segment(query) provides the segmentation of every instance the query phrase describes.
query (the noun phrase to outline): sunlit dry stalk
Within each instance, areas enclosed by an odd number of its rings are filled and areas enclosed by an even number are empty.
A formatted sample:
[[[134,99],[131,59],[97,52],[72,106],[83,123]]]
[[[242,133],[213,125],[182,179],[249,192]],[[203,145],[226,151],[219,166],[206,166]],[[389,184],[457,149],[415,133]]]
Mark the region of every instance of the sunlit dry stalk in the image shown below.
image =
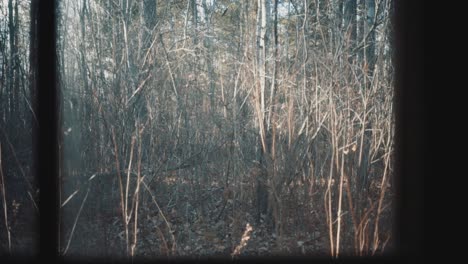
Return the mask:
[[[363,216],[361,217],[360,222],[358,226],[357,232],[358,240],[357,239],[358,247],[358,253],[361,257],[363,254],[365,249],[367,252],[368,236],[369,236],[368,231],[368,226],[371,220],[370,217],[371,212],[374,210],[376,203],[371,203],[371,206],[365,211]]]
[[[173,234],[174,233],[172,230],[171,225],[168,221],[161,209],[155,197],[152,193],[147,184],[143,181],[142,180],[143,185],[148,192],[151,197],[153,202],[156,206],[168,229],[172,239],[172,247],[171,249],[173,254],[175,253],[177,245],[176,242],[175,238]]]
[[[124,198],[123,189],[123,185],[122,178],[120,170],[120,164],[118,152],[118,147],[114,129],[112,126],[111,131],[112,136],[112,140],[114,147],[115,159],[116,165],[116,169],[119,182],[119,189],[121,201],[120,204],[122,215],[122,220],[125,221],[124,204],[123,196]]]
[[[231,255],[232,258],[240,254],[241,250],[246,246],[248,241],[250,238],[250,233],[252,230],[252,228],[248,222],[246,225],[246,228],[243,234],[240,242],[236,247]]]
[[[88,195],[90,190],[90,189],[88,186],[86,194],[81,204],[77,215],[74,222],[70,236],[68,240],[67,246],[66,247],[62,254],[62,255],[66,255],[67,252],[69,248],[71,241],[73,237],[74,233],[79,217],[81,214],[83,208],[87,200]]]
[[[391,143],[389,147],[389,152],[386,154],[385,167],[381,183],[381,188],[379,200],[377,208],[377,214],[375,218],[374,235],[373,242],[372,255],[373,253],[374,255],[378,248],[380,240],[379,239],[379,224],[380,216],[383,210],[382,207],[383,202],[386,190],[387,189],[388,175],[389,160],[391,155],[392,150]],[[391,138],[391,133],[389,133],[389,138]]]
[[[325,207],[327,215],[327,221],[329,228],[330,252],[330,256],[335,256],[335,247],[333,225],[334,223],[332,211],[333,211],[332,204],[332,194],[331,185],[333,177],[333,168],[335,160],[336,154],[336,150],[335,146],[334,129],[335,128],[334,124],[336,116],[332,115],[330,117],[330,126],[331,132],[330,130],[332,142],[331,144],[332,146],[332,153],[330,163],[330,169],[328,182],[327,187],[324,198],[325,198]],[[333,113],[332,107],[333,107],[331,91],[329,98],[330,103],[329,105],[330,109],[330,113]]]
[[[141,148],[142,144],[141,143],[141,131],[139,132],[138,151],[137,176],[136,185],[136,187],[134,195],[135,203],[134,216],[135,214],[134,220],[133,241],[132,245],[131,246],[131,256],[135,256],[135,250],[137,242],[137,234],[138,228],[137,230],[138,218],[139,199],[140,193],[140,184],[142,179],[141,178],[141,159],[142,161]]]
[[[169,256],[169,252],[170,252],[167,241],[166,240],[162,232],[158,226],[156,226],[156,230],[160,237],[161,237],[162,243],[163,245],[167,256]]]
[[[359,151],[358,166],[361,166],[362,160],[364,143],[365,133],[367,118],[367,108],[369,98],[366,96],[365,91],[361,91],[361,96],[363,107],[362,112],[364,117],[360,118],[361,122],[361,134],[359,147]]]
[[[330,170],[328,182],[327,187],[325,191],[324,198],[324,203],[326,214],[326,219],[328,226],[329,237],[330,243],[330,252],[333,257],[334,253],[334,247],[333,226],[332,206],[331,187],[331,181],[333,173],[332,170]],[[334,155],[332,155],[331,162],[332,164],[334,159]]]
[[[127,253],[128,255],[130,252],[130,245],[129,228],[128,226],[131,219],[131,214],[128,213],[128,196],[130,183],[130,179],[131,169],[133,158],[134,145],[135,141],[135,136],[132,136],[130,152],[129,163],[127,171],[126,187],[125,192],[124,203],[125,201],[124,210],[125,219],[124,223],[126,239]]]
[[[364,252],[367,252],[368,244],[368,229],[370,221],[370,218],[367,218],[363,220],[361,229],[359,245],[359,255],[362,256],[363,256]]]
[[[341,229],[342,211],[342,204],[344,175],[344,154],[343,151],[341,156],[340,177],[339,191],[338,206],[338,210],[337,215],[338,219],[337,223],[336,246],[336,255],[338,258],[340,247],[340,233]]]

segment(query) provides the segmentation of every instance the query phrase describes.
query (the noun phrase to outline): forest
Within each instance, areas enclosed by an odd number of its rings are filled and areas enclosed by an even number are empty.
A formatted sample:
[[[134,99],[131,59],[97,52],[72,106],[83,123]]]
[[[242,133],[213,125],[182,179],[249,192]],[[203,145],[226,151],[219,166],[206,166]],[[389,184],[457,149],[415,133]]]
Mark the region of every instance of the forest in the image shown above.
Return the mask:
[[[235,258],[246,256],[378,256],[393,252],[395,245],[395,121],[394,98],[395,74],[393,0],[59,0],[57,8],[57,85],[59,89],[58,137],[59,191],[58,251],[61,256],[73,258],[134,258],[213,256]],[[35,71],[38,35],[36,28],[38,0],[0,0],[0,254],[33,254],[39,234],[36,225],[39,214],[39,184],[32,171],[33,127],[37,125]]]

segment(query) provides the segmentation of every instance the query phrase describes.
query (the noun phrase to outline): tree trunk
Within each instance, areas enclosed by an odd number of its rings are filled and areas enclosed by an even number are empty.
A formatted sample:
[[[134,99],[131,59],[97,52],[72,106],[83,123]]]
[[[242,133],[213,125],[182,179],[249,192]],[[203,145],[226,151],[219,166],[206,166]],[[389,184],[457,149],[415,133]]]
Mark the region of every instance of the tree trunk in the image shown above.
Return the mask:
[[[365,50],[366,60],[365,60],[367,71],[368,76],[372,76],[373,74],[375,62],[375,30],[374,26],[375,20],[375,0],[366,0],[367,15],[366,18],[366,25],[367,27],[365,31],[367,37],[367,33],[370,36],[365,40],[366,46]]]
[[[344,28],[346,33],[345,36],[346,41],[348,44],[348,50],[353,51],[355,47],[357,33],[356,20],[356,0],[347,0],[346,3],[344,13]],[[354,62],[354,55],[350,54],[348,58],[348,59],[350,63]]]
[[[16,124],[11,123],[16,116],[15,109],[14,105],[16,100],[15,95],[16,84],[15,83],[16,79],[15,75],[16,61],[16,48],[15,41],[16,37],[14,21],[13,0],[8,0],[8,20],[10,49],[10,53],[7,78],[8,82],[8,89],[7,89],[9,97],[9,103],[7,109],[9,113],[8,121],[11,132],[16,130],[13,126]]]
[[[258,0],[258,4],[257,25],[259,25],[258,31],[258,43],[257,47],[258,51],[258,76],[259,80],[258,91],[259,98],[255,98],[257,101],[257,116],[259,127],[259,135],[261,144],[260,169],[260,173],[257,177],[257,188],[258,216],[257,220],[260,221],[261,214],[266,214],[268,210],[268,190],[267,186],[269,176],[267,166],[268,168],[267,160],[269,147],[267,134],[268,134],[267,128],[268,126],[265,114],[265,97],[266,75],[266,28],[267,24],[266,17],[266,0]]]

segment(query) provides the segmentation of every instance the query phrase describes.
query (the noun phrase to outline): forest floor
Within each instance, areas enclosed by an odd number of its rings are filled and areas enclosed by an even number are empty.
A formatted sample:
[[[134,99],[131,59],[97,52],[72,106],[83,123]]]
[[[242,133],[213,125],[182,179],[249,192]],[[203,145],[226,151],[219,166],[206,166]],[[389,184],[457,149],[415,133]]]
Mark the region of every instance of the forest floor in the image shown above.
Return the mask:
[[[27,189],[23,183],[23,179],[19,177],[6,178],[5,188],[6,192],[4,199],[7,209],[5,214],[3,202],[0,206],[0,256],[9,255],[19,255],[24,257],[28,257],[36,255],[39,249],[39,214],[38,205],[31,201],[32,195],[37,196],[38,194],[31,194]],[[6,218],[8,224],[4,223]]]
[[[282,221],[281,230],[275,225],[272,216],[262,215],[258,222],[255,189],[253,182],[243,182],[231,187],[233,194],[228,197],[223,183],[216,182],[204,183],[197,181],[191,176],[157,179],[147,187],[151,192],[141,191],[137,217],[137,232],[135,237],[135,215],[128,205],[130,218],[127,227],[124,225],[118,203],[110,204],[103,200],[107,192],[98,186],[87,194],[83,188],[62,207],[60,234],[60,248],[65,257],[84,259],[93,258],[122,258],[132,255],[144,258],[164,258],[168,257],[205,258],[217,257],[228,258],[242,256],[328,256],[330,252],[329,233],[323,201],[323,187],[315,186],[314,192],[307,186],[294,186],[291,191],[285,190],[282,195]],[[11,199],[15,206],[10,206],[10,229],[13,253],[32,254],[37,250],[38,233],[35,225],[37,219],[31,216],[37,215],[31,201]],[[341,252],[346,255],[353,254],[352,228],[346,228],[352,224],[347,222],[343,227]],[[3,223],[0,238],[2,252],[8,248],[7,238]],[[62,197],[69,197],[74,188],[70,187]]]
[[[298,200],[291,197],[291,202],[295,202],[295,212],[290,212],[290,216],[283,226],[283,230],[276,230],[269,218],[263,215],[258,223],[255,202],[250,195],[235,195],[227,200],[222,187],[215,183],[204,189],[181,179],[177,181],[167,181],[152,188],[152,194],[143,195],[138,212],[138,229],[136,239],[134,235],[134,223],[132,218],[128,226],[128,238],[121,214],[101,215],[91,211],[87,212],[85,207],[76,226],[72,240],[70,236],[71,224],[76,218],[76,212],[69,213],[69,218],[63,220],[68,224],[64,233],[64,246],[70,239],[70,245],[65,256],[75,257],[97,257],[102,255],[119,258],[129,254],[126,249],[127,241],[131,252],[131,246],[135,240],[134,256],[146,258],[159,257],[207,257],[262,256],[282,255],[286,256],[317,255],[325,255],[329,252],[326,225],[323,225],[324,219],[319,219],[320,212],[303,213],[310,207],[299,204]],[[91,199],[88,203],[94,203]]]

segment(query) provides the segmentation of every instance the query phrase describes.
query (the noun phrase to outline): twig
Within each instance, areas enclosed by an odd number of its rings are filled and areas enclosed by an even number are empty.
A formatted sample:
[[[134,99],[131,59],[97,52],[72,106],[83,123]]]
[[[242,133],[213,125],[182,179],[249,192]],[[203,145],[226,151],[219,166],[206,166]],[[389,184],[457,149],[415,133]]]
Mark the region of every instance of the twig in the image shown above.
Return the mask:
[[[128,105],[131,100],[136,96],[136,94],[140,92],[144,86],[147,80],[151,78],[152,76],[152,74],[149,74],[146,79],[144,79],[140,85],[138,87],[133,93],[127,101],[126,104]]]
[[[22,177],[26,183],[29,191],[31,191],[33,190],[32,185],[30,182],[26,177],[26,175],[17,157],[14,147],[10,141],[8,136],[6,132],[3,129],[1,125],[0,128],[2,131],[9,146],[15,160],[16,164],[17,164],[22,176]],[[32,201],[34,203],[35,203],[33,199]],[[32,200],[32,197],[31,198]]]
[[[90,190],[89,186],[86,193],[86,194],[81,204],[80,208],[76,217],[74,223],[67,245],[63,253],[64,256],[66,254],[68,250],[74,233],[77,223],[78,220],[85,203],[87,199]]]
[[[78,190],[74,190],[76,191],[74,192],[62,203],[61,207],[63,207],[76,195],[79,191],[79,189],[76,189]]]
[[[178,94],[176,86],[174,77],[172,71],[169,61],[169,57],[165,47],[164,43],[162,39],[162,34],[160,34],[160,38],[159,39],[161,44],[163,48],[163,50],[165,54],[166,64],[168,68],[170,74],[171,80],[173,87],[174,93],[176,97],[177,98],[178,98]]]
[[[11,237],[10,228],[8,224],[7,202],[6,195],[5,187],[6,183],[5,184],[3,173],[2,159],[1,152],[2,154],[1,141],[0,143],[0,172],[1,180],[0,184],[2,189],[2,200],[4,212],[4,216],[5,224],[8,240],[8,250],[10,254],[11,252]]]
[[[30,191],[27,192],[29,197],[32,202],[33,205],[36,210],[37,213],[40,214],[39,209]]]
[[[151,196],[152,200],[157,207],[159,212],[165,223],[168,229],[170,234],[173,241],[172,251],[175,252],[176,243],[175,238],[172,231],[170,223],[169,223],[161,209],[155,198],[147,185],[143,180],[142,182],[145,188]]]

